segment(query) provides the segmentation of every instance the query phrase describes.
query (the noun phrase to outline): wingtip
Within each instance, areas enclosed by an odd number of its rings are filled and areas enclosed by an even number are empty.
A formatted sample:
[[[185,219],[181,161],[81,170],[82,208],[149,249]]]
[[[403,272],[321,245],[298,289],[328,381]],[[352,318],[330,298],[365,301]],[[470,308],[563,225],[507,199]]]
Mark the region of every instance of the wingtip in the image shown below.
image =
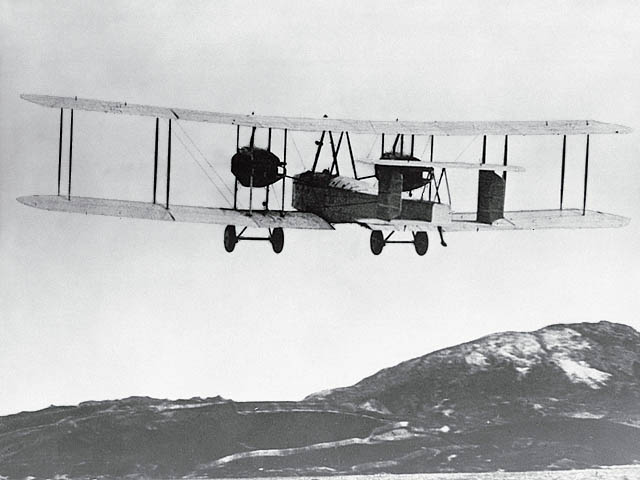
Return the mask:
[[[27,94],[23,93],[18,96],[23,100],[33,103],[38,103],[38,100],[42,97],[44,97],[42,95],[32,94]]]
[[[613,131],[609,133],[622,134],[629,134],[634,132],[633,128],[624,125],[618,124],[608,124],[608,125]]]
[[[31,207],[35,206],[35,201],[34,196],[23,196],[15,198],[17,201],[27,206],[31,206]]]

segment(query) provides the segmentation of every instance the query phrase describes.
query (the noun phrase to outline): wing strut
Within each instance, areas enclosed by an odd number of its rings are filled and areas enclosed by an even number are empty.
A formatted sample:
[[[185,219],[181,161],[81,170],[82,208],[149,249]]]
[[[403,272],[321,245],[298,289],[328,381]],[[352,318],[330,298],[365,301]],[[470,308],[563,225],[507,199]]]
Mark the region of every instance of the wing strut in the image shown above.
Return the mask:
[[[316,141],[317,148],[313,165],[312,170],[315,173],[316,169],[323,143],[326,131],[323,130],[319,141]]]
[[[563,210],[564,184],[565,182],[565,175],[566,153],[566,135],[563,136],[562,155],[561,177],[560,196],[560,210]]]
[[[64,109],[62,107],[60,110],[60,116],[59,139],[59,147],[58,170],[58,176],[57,193],[60,197],[61,174],[62,150],[63,126],[63,113]]]
[[[270,184],[265,187],[266,192],[265,193],[265,200],[263,204],[265,206],[265,210],[269,210],[269,202],[270,188]],[[268,128],[268,144],[267,149],[270,153],[271,152],[272,132],[272,128]]]
[[[171,151],[172,129],[172,121],[173,120],[169,119],[168,134],[168,141],[167,162],[167,166],[166,189],[166,202],[165,209],[169,210],[170,186],[171,162]]]
[[[588,180],[588,173],[589,153],[589,149],[590,137],[587,133],[586,142],[585,167],[584,178],[584,187],[583,204],[583,208],[582,215],[584,216],[586,213],[587,186]]]
[[[430,162],[433,162],[434,142],[434,135],[430,135]]]
[[[282,196],[281,211],[281,215],[284,216],[285,208],[285,191],[287,172],[287,147],[288,133],[288,129],[284,129],[283,152],[283,161],[282,166],[283,166],[282,189]]]
[[[504,148],[503,165],[507,167],[508,161],[508,135],[505,135]],[[506,183],[507,178],[507,170],[503,171],[503,179]]]
[[[237,209],[237,201],[238,185],[238,181],[237,177],[234,176],[234,191],[233,210]],[[236,132],[236,155],[240,150],[239,144],[240,132],[240,125],[237,125]]]
[[[349,132],[347,130],[346,134],[347,144],[349,152],[350,158],[355,179],[358,179],[358,177],[356,169],[355,161],[353,153],[352,146],[350,140]]]
[[[74,111],[75,110],[71,109],[70,128],[70,133],[69,156],[69,160],[68,183],[68,200],[72,199],[71,198],[71,191],[72,169],[72,158],[73,136],[74,115]]]
[[[338,156],[341,145],[343,138],[344,132],[341,132],[337,145],[335,144],[332,132],[330,130],[329,132],[330,144],[332,152],[333,161],[331,166],[330,173],[333,173],[334,167],[335,165],[336,175],[340,175],[338,163]]]
[[[153,191],[153,203],[156,204],[157,180],[158,158],[158,150],[159,128],[159,119],[160,118],[156,117],[155,128],[155,141],[154,156]]]

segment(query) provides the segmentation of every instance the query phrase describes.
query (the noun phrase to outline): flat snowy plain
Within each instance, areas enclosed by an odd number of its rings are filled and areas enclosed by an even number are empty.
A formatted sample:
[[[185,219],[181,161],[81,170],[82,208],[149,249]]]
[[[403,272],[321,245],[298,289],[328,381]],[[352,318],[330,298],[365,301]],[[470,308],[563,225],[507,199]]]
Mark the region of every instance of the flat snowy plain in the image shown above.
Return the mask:
[[[474,479],[483,480],[595,480],[635,480],[640,479],[640,465],[606,467],[598,469],[541,471],[529,472],[496,472],[474,473],[440,473],[418,474],[404,474],[398,475],[390,474],[368,475],[359,475],[320,477],[309,476],[305,477],[294,477],[298,480],[320,480],[324,478],[334,480],[470,480]],[[288,480],[292,477],[261,477],[260,480]],[[235,480],[256,480],[252,479],[232,479]]]

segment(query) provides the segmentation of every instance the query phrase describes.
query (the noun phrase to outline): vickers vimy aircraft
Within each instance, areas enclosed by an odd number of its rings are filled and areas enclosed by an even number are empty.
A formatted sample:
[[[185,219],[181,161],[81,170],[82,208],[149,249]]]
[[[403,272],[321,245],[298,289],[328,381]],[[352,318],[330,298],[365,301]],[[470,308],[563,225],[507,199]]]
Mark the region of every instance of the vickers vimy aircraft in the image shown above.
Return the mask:
[[[23,204],[47,210],[167,221],[205,223],[226,225],[223,240],[225,249],[229,252],[242,240],[268,240],[276,253],[282,252],[284,242],[283,229],[333,229],[335,224],[354,223],[370,229],[370,250],[377,256],[388,243],[412,243],[418,255],[425,255],[429,245],[428,231],[438,232],[441,244],[445,246],[445,232],[491,230],[528,230],[548,228],[592,228],[625,226],[629,220],[623,217],[586,209],[590,134],[629,134],[628,127],[589,120],[547,121],[438,122],[380,121],[248,115],[240,115],[67,97],[22,94],[22,99],[44,106],[60,110],[60,136],[58,152],[58,195],[38,195],[18,198]],[[152,202],[144,202],[71,196],[73,140],[73,115],[76,110],[155,117],[155,141]],[[234,177],[233,208],[170,205],[172,121],[205,122],[236,126],[235,151],[231,157],[230,168]],[[514,135],[563,135],[559,209],[548,210],[504,211],[507,172],[521,172],[523,168],[508,164],[508,138]],[[563,208],[563,197],[567,135],[586,135],[583,208]],[[440,136],[483,136],[482,156],[478,163],[436,161],[433,154],[434,138]],[[447,169],[470,169],[478,171],[477,209],[474,213],[452,212]],[[316,132],[319,136],[312,168],[292,176],[288,174],[287,154],[288,134],[295,131]],[[376,174],[366,177],[358,177],[350,135],[371,135],[381,138],[380,158],[372,162]],[[159,118],[168,120],[166,194],[162,203],[157,199]],[[60,194],[64,109],[70,113],[67,193]],[[486,136],[504,136],[503,164],[486,164]],[[275,210],[269,208],[269,192],[277,182],[281,182],[282,206]],[[428,137],[429,160],[417,158],[414,151],[417,136]],[[338,154],[346,146],[353,176],[341,175]],[[319,168],[320,153],[327,142],[330,147],[331,165],[324,169]],[[281,158],[275,153],[271,135],[274,130],[282,130]],[[249,189],[249,208],[238,209],[239,187]],[[285,208],[285,187],[288,178],[292,183],[292,210]],[[257,130],[265,130],[268,135],[267,147],[257,147],[255,139]],[[264,237],[246,235],[248,228],[267,229],[268,235]],[[254,209],[254,192],[262,188],[264,201]],[[395,232],[410,232],[409,240],[391,240]],[[250,132],[248,146],[240,143],[241,128]]]

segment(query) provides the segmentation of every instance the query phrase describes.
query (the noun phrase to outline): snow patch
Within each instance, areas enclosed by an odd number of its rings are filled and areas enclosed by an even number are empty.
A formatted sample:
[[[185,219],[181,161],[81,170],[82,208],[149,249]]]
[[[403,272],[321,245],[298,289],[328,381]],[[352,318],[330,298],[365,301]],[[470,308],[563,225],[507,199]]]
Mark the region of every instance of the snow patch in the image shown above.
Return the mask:
[[[358,405],[358,407],[365,410],[372,411],[385,414],[390,414],[389,410],[380,402],[374,399],[372,400],[368,400]]]
[[[317,399],[318,400],[322,400],[329,396],[333,393],[333,389],[326,389],[309,395],[309,398]]]
[[[584,339],[580,333],[572,329],[566,327],[561,329],[550,329],[542,331],[541,335],[547,349],[550,350],[567,352],[572,351],[582,350],[590,348],[590,344]]]
[[[464,359],[467,365],[483,368],[487,367],[495,361],[511,363],[521,377],[528,374],[531,368],[547,359],[561,369],[572,382],[585,384],[592,388],[597,389],[607,381],[611,374],[597,370],[581,359],[580,352],[591,348],[590,343],[578,332],[570,328],[549,328],[535,333],[525,333],[513,332],[491,335],[479,341],[466,346]]]
[[[472,351],[471,353],[465,356],[465,362],[470,365],[481,366],[479,367],[484,367],[488,365],[488,361],[486,356],[481,353],[477,351]]]
[[[607,380],[611,375],[610,373],[604,372],[591,367],[584,361],[576,361],[563,354],[554,354],[551,359],[562,369],[572,382],[577,383],[583,383],[594,389],[598,389],[601,385],[605,384]]]
[[[602,419],[604,416],[604,414],[595,414],[588,412],[575,412],[568,415],[567,416],[572,418],[587,419]]]
[[[378,441],[391,441],[411,439],[417,436],[405,428],[397,428],[392,430],[382,433],[374,435],[375,436],[371,437]]]
[[[551,361],[564,371],[568,378],[575,383],[583,383],[594,389],[598,389],[601,385],[605,384],[611,374],[595,369],[583,360],[577,360],[572,358],[576,352],[592,348],[589,342],[578,332],[570,328],[565,327],[561,329],[550,329],[540,332],[547,349],[552,352]]]
[[[513,364],[516,369],[522,374],[526,374],[533,365],[541,361],[544,351],[536,336],[530,333],[522,333],[512,332],[510,333],[491,335],[487,337],[482,341],[471,345],[472,351],[465,356],[465,361],[469,364],[480,366],[486,366],[490,357],[494,358],[499,361],[507,361]]]
[[[173,410],[188,409],[204,407],[209,406],[217,405],[220,403],[212,402],[204,402],[202,403],[180,404],[163,404],[153,405],[150,407],[159,412],[161,412],[169,410]]]

